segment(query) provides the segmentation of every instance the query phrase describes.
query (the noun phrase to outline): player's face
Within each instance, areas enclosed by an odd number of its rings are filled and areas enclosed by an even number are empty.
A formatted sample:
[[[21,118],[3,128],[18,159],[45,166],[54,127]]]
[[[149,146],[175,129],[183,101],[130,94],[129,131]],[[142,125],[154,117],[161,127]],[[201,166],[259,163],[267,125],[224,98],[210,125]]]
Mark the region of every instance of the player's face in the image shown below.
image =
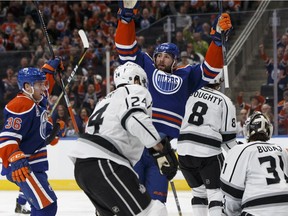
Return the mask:
[[[47,81],[38,81],[36,82],[35,82],[33,86],[34,88],[34,92],[33,96],[35,100],[39,100],[41,99],[43,94],[46,93],[47,89],[48,91],[49,85]]]
[[[155,64],[156,68],[165,72],[170,73],[171,73],[171,68],[174,61],[174,60],[170,54],[166,53],[158,53],[156,56],[155,60]]]

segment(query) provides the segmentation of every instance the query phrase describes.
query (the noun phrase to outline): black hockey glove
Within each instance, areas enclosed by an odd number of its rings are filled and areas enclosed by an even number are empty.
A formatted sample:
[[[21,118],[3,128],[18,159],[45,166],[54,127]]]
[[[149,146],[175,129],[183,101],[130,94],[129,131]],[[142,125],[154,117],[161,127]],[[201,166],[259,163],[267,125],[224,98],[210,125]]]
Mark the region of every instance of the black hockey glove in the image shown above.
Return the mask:
[[[174,149],[171,148],[171,145],[169,140],[166,136],[161,142],[163,146],[163,148],[162,152],[159,152],[152,148],[149,149],[149,153],[153,156],[159,168],[161,174],[166,176],[168,180],[172,180],[176,174],[178,169],[178,162]]]

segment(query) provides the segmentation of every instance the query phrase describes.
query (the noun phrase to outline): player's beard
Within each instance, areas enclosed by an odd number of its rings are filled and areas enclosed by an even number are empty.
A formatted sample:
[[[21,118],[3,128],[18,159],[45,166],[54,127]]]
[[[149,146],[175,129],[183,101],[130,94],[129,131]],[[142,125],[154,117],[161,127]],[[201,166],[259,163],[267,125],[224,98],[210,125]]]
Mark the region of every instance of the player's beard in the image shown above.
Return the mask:
[[[163,64],[159,63],[157,66],[157,70],[158,69],[167,73],[171,73],[173,71],[171,69],[172,65],[168,66],[166,66]]]

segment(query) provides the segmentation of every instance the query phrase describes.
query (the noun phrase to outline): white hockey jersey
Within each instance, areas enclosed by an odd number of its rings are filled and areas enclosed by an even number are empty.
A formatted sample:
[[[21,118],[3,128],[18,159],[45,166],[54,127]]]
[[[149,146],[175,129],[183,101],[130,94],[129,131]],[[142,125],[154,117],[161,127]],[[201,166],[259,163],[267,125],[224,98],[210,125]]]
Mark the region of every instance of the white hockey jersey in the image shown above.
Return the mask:
[[[228,153],[223,166],[221,174],[221,189],[224,194],[224,208],[225,214],[230,216],[240,215],[242,211],[249,213],[256,216],[283,216],[288,214],[288,194],[287,173],[288,169],[287,164],[287,152],[279,146],[270,143],[257,141],[246,144],[238,145],[232,148]]]
[[[129,167],[135,164],[140,158],[145,146],[145,147],[150,148],[159,143],[161,139],[158,133],[152,123],[151,114],[152,116],[152,98],[148,90],[142,86],[135,84],[137,85],[128,85],[118,88],[109,94],[97,104],[93,112],[88,121],[85,134],[78,139],[76,145],[69,154],[72,158],[102,158],[111,160],[119,164],[125,165]]]
[[[208,157],[220,154],[221,152],[221,145],[225,145],[226,147],[231,146],[236,144],[236,110],[231,100],[224,94],[214,89],[206,87],[203,87],[190,96],[186,104],[184,120],[183,120],[178,140],[177,149],[178,154],[183,156],[188,155],[199,157]]]

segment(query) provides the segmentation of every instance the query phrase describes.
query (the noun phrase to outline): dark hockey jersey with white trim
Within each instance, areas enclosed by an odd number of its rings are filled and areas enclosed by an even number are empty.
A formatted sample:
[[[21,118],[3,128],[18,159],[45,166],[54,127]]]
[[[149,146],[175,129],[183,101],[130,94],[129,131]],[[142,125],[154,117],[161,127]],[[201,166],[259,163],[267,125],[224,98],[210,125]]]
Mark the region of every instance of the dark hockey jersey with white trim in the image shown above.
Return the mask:
[[[288,209],[288,192],[287,173],[288,169],[287,164],[287,152],[279,146],[271,143],[257,141],[239,145],[232,148],[228,153],[223,166],[221,174],[221,189],[225,195],[224,208],[226,215],[240,215],[242,211],[258,216],[270,216],[272,215],[283,216],[287,215]]]
[[[140,158],[145,147],[151,148],[161,141],[160,137],[153,124],[151,119],[152,109],[152,99],[148,90],[140,85],[127,85],[117,89],[109,94],[97,104],[92,114],[89,118],[86,128],[86,135],[85,135],[77,140],[76,144],[69,154],[73,158],[103,158],[111,160],[117,163],[131,167],[130,163],[134,165]]]
[[[208,157],[220,154],[221,152],[221,145],[229,145],[236,142],[236,110],[231,100],[227,96],[220,92],[211,88],[203,87],[192,94],[186,103],[184,120],[182,124],[178,141],[177,150],[178,154],[183,156],[188,155],[199,157]]]

